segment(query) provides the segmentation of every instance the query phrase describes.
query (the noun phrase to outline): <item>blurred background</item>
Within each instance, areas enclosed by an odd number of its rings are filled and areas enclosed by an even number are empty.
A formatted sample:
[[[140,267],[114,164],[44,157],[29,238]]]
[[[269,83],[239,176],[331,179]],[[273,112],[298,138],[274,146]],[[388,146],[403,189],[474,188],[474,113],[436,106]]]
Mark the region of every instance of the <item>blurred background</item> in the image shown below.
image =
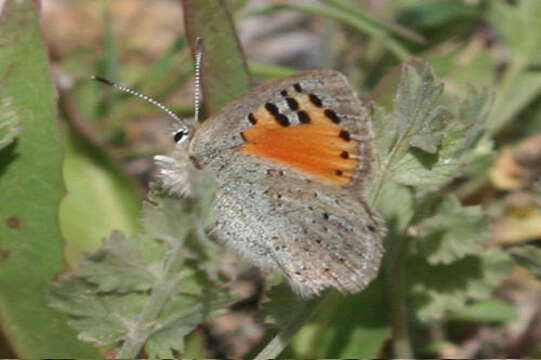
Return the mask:
[[[490,216],[492,235],[490,246],[532,245],[538,247],[541,236],[541,54],[541,10],[531,1],[433,0],[274,1],[270,0],[227,0],[255,84],[302,70],[332,68],[344,72],[362,97],[370,97],[380,79],[402,62],[418,57],[429,62],[443,82],[448,96],[465,96],[468,84],[489,88],[495,98],[487,125],[495,140],[496,154],[488,167],[469,179],[453,184],[453,190],[464,204],[482,204]],[[66,145],[64,174],[68,195],[62,202],[60,213],[62,233],[68,241],[66,252],[70,262],[76,262],[87,252],[98,247],[102,239],[116,228],[132,234],[138,229],[139,210],[152,174],[152,155],[169,151],[174,144],[167,131],[169,119],[159,110],[135,98],[114,91],[90,80],[90,75],[99,75],[126,85],[158,99],[183,116],[193,116],[193,71],[190,51],[185,39],[181,1],[174,0],[118,0],[110,1],[42,0],[42,30],[49,50],[52,74],[57,85]],[[512,306],[497,309],[483,320],[445,319],[429,329],[421,325],[417,342],[425,345],[420,355],[443,357],[514,357],[541,356],[541,289],[539,281],[529,272],[517,268],[496,292],[496,296]],[[209,357],[239,357],[245,355],[264,335],[264,327],[254,317],[262,292],[261,275],[254,269],[229,267],[226,260],[223,271],[233,278],[240,277],[236,286],[245,299],[237,304],[231,313],[215,319],[198,330]],[[389,356],[388,347],[383,346],[379,356]]]

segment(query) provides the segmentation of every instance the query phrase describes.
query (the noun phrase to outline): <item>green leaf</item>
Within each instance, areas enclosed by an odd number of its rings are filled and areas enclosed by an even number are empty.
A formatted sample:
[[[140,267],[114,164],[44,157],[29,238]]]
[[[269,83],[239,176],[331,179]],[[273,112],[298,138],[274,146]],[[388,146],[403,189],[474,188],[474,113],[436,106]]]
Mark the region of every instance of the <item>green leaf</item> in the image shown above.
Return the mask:
[[[17,115],[24,131],[12,145],[0,152],[0,310],[2,331],[16,355],[22,358],[66,358],[70,357],[93,358],[100,356],[90,346],[77,340],[75,331],[68,326],[64,315],[47,306],[45,294],[47,285],[65,266],[63,255],[63,244],[58,225],[57,206],[65,192],[62,182],[62,148],[57,121],[56,104],[56,91],[52,83],[46,51],[39,28],[39,2],[22,0],[2,2],[0,17],[0,32],[1,36],[0,57],[1,115],[5,116],[5,99],[9,99],[10,107]]]
[[[501,322],[512,321],[517,318],[517,311],[513,306],[500,299],[485,299],[487,300],[478,301],[469,305],[460,311],[450,315],[450,319],[454,320],[478,322]]]
[[[12,143],[15,139],[22,131],[20,118],[17,113],[13,108],[11,99],[2,96],[1,89],[0,87],[0,151]]]
[[[122,232],[114,231],[104,243],[100,249],[81,262],[78,273],[91,283],[95,284],[96,291],[105,293],[115,291],[121,293],[133,291],[145,291],[150,290],[160,274],[160,260],[164,255],[164,249],[147,239],[141,237],[127,238]]]
[[[435,2],[420,0],[406,2],[410,6],[405,6],[402,13],[398,16],[401,23],[410,24],[415,27],[430,27],[442,25],[457,19],[462,20],[476,16],[479,12],[479,6],[473,5],[466,1],[448,0],[440,0]]]
[[[479,255],[468,255],[457,261],[447,264],[432,265],[422,256],[413,256],[409,259],[408,268],[411,292],[418,317],[423,321],[440,318],[447,312],[455,312],[462,311],[466,306],[466,302],[470,299],[486,299],[490,297],[494,289],[506,278],[511,274],[512,266],[509,256],[500,250],[494,248],[485,251]]]
[[[483,130],[483,124],[486,119],[492,99],[486,91],[479,91],[471,87],[465,98],[457,102],[452,111],[441,105],[442,84],[436,79],[429,65],[417,61],[403,65],[401,78],[394,101],[394,111],[390,114],[383,108],[376,105],[373,111],[377,150],[376,157],[380,170],[379,179],[373,184],[375,196],[379,193],[383,181],[390,180],[400,184],[424,187],[431,186],[437,188],[460,176],[468,165],[490,155],[490,146],[480,141]],[[388,90],[392,87],[393,81],[387,78],[381,88]]]
[[[289,323],[292,314],[296,314],[303,310],[303,309],[313,307],[316,303],[315,299],[305,300],[301,299],[292,291],[291,287],[282,283],[272,287],[267,293],[267,300],[264,302],[262,312],[267,315],[267,321],[279,327],[282,327]]]
[[[136,357],[144,344],[147,355],[154,358],[170,358],[184,351],[184,337],[218,310],[229,298],[228,292],[219,289],[221,282],[215,275],[214,270],[207,271],[205,264],[210,261],[204,243],[195,237],[201,236],[203,226],[208,221],[213,190],[213,180],[193,168],[191,197],[182,199],[154,199],[158,205],[147,205],[143,214],[144,232],[128,238],[116,231],[106,240],[101,248],[83,261],[74,272],[64,275],[52,288],[49,295],[50,305],[72,316],[70,324],[80,332],[79,338],[97,345],[122,346],[118,353],[120,357]]]
[[[376,202],[376,208],[381,211],[385,218],[387,223],[387,226],[393,234],[402,234],[406,229],[415,214],[415,206],[412,192],[408,187],[396,184],[389,181],[383,184],[382,188],[382,192],[386,196],[380,196]]]
[[[537,31],[529,31],[529,29],[539,29],[541,25],[541,2],[534,0],[522,0],[513,5],[502,1],[494,1],[490,3],[489,19],[492,26],[505,42],[511,56],[511,61],[505,70],[500,83],[488,126],[489,130],[493,133],[498,132],[513,120],[528,104],[538,96],[541,91],[541,74],[537,71],[529,70],[531,66],[535,67],[541,64],[541,52],[539,44],[541,43],[541,33]]]
[[[426,63],[422,68],[409,64],[405,64],[402,69],[402,77],[394,101],[394,113],[386,114],[384,110],[376,106],[374,124],[377,136],[376,141],[377,148],[376,157],[381,169],[395,177],[397,162],[402,159],[411,146],[424,150],[429,153],[436,153],[442,138],[442,130],[446,116],[444,108],[437,106],[437,102],[443,90],[443,85],[435,80],[432,70]]]
[[[489,19],[491,24],[497,32],[503,39],[511,52],[513,56],[524,58],[530,60],[537,55],[541,55],[539,52],[539,45],[541,42],[541,33],[538,31],[525,31],[525,29],[539,29],[541,26],[541,3],[536,0],[521,0],[513,4],[502,1],[493,1],[490,5]],[[541,61],[541,57],[534,60]]]
[[[364,290],[360,293],[348,296],[333,294],[318,308],[318,312],[311,323],[304,327],[293,340],[291,348],[294,358],[373,358],[378,356],[384,343],[388,339],[390,331],[386,314],[387,310],[385,299],[384,281],[380,279],[373,282]]]
[[[120,172],[108,156],[69,128],[65,132],[65,151],[63,167],[63,177],[68,193],[62,200],[59,207],[59,218],[62,234],[67,241],[66,248],[66,256],[69,263],[74,263],[80,260],[86,251],[94,250],[99,247],[103,238],[107,236],[115,229],[131,235],[139,228],[139,213],[141,205],[142,195],[134,185],[133,179]]]
[[[207,115],[212,115],[233,100],[242,97],[250,88],[250,78],[245,60],[234,27],[233,21],[223,0],[208,1],[190,0],[182,1],[187,37],[192,50],[197,37],[202,38],[204,49],[202,69],[201,73],[204,96],[204,104]]]
[[[281,328],[290,323],[292,316],[304,311],[313,311],[317,307],[314,319],[301,328],[293,339],[283,355],[292,358],[331,358],[376,357],[389,334],[389,329],[385,315],[386,311],[384,297],[383,281],[377,280],[367,287],[363,292],[345,297],[336,293],[329,293],[324,299],[300,300],[292,291],[289,286],[284,284],[271,288],[268,294],[268,299],[264,305],[264,313],[268,314],[270,319]]]
[[[416,227],[418,234],[418,239],[416,239],[416,244],[419,251],[430,264],[449,264],[471,254],[478,254],[482,249],[482,244],[490,239],[490,235],[487,229],[487,224],[482,210],[480,206],[463,207],[455,196],[451,196],[444,198],[435,216],[426,219],[420,222]]]
[[[509,252],[516,263],[521,266],[529,270],[539,280],[541,280],[541,251],[540,247],[527,245],[525,246],[517,246],[512,248]]]

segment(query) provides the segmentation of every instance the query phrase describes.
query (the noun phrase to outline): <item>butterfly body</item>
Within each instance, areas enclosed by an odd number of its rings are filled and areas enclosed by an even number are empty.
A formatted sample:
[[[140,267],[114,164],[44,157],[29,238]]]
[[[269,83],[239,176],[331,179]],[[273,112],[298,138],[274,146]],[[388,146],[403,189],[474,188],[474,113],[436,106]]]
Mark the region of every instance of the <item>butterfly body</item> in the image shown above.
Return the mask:
[[[363,199],[363,189],[372,172],[373,156],[373,136],[368,115],[342,74],[332,71],[315,71],[294,76],[258,87],[243,98],[234,102],[196,128],[195,132],[189,141],[179,145],[168,161],[161,161],[161,180],[171,192],[188,192],[187,170],[191,165],[203,169],[216,178],[217,190],[213,205],[215,220],[210,233],[220,242],[235,250],[251,262],[265,269],[280,269],[300,295],[309,297],[320,293],[326,288],[333,287],[343,292],[357,292],[376,276],[383,251],[382,243],[385,227],[380,217]]]

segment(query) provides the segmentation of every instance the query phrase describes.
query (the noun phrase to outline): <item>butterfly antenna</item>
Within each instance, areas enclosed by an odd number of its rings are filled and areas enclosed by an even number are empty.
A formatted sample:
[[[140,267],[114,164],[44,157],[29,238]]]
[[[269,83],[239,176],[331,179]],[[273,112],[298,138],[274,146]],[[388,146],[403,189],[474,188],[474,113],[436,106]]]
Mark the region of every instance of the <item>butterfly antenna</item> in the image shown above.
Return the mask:
[[[203,43],[202,39],[198,37],[195,42],[195,72],[194,106],[195,107],[194,112],[195,122],[197,123],[199,121],[200,105],[202,96],[201,85],[201,67],[203,52]]]
[[[91,76],[92,79],[100,82],[110,86],[116,89],[138,97],[156,106],[166,113],[177,122],[180,124],[184,124],[184,120],[182,119],[166,106],[158,101],[150,97],[130,88],[124,86],[118,83],[113,82],[107,79],[97,76]]]

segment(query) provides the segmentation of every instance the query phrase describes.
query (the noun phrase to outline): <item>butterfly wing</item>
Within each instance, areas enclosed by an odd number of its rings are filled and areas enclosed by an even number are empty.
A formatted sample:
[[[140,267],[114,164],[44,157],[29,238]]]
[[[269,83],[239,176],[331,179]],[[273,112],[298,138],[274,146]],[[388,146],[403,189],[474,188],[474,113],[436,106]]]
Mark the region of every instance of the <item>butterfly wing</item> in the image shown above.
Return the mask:
[[[373,136],[367,114],[343,75],[333,70],[303,74],[265,85],[231,105],[202,125],[191,144],[191,151],[201,165],[215,173],[219,185],[215,202],[216,220],[213,232],[217,238],[259,266],[281,269],[300,294],[306,296],[318,294],[325,288],[334,287],[343,292],[354,292],[360,290],[376,275],[382,253],[382,240],[384,226],[379,216],[363,200],[361,190],[371,172],[373,144]]]

